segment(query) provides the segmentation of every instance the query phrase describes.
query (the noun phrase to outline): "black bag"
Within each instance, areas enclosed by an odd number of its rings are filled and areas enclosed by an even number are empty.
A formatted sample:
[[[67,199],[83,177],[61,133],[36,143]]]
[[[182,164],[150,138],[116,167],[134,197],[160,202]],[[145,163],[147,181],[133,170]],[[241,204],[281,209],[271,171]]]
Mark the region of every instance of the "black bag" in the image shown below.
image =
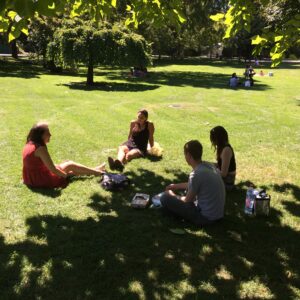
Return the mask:
[[[122,190],[126,188],[130,185],[130,181],[128,177],[123,174],[105,173],[104,172],[103,177],[101,184],[102,188],[109,191],[115,191]]]

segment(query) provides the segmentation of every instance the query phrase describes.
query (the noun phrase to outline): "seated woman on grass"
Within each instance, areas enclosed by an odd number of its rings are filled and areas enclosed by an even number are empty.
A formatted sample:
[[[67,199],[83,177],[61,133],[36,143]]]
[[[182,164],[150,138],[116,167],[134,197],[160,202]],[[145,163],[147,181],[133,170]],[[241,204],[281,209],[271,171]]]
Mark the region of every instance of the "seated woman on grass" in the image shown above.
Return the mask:
[[[215,126],[210,132],[210,139],[213,147],[214,147],[216,152],[217,166],[223,179],[225,186],[228,191],[233,189],[235,181],[236,173],[236,164],[235,157],[233,149],[229,143],[228,134],[226,130],[221,126]]]
[[[112,170],[116,170],[123,171],[124,167],[124,164],[135,158],[142,157],[146,156],[148,141],[152,148],[154,144],[154,124],[148,120],[148,110],[139,110],[136,120],[131,121],[129,133],[128,140],[119,146],[118,157],[115,161],[112,157],[108,157],[108,161],[109,165]]]
[[[23,149],[23,183],[32,188],[55,188],[66,187],[68,183],[68,177],[75,175],[75,176],[88,175],[101,176],[104,171],[104,164],[94,168],[90,168],[72,161],[66,161],[58,165],[54,164],[51,158],[46,145],[50,140],[51,135],[49,129],[48,124],[40,122],[32,127],[27,137],[27,142]]]

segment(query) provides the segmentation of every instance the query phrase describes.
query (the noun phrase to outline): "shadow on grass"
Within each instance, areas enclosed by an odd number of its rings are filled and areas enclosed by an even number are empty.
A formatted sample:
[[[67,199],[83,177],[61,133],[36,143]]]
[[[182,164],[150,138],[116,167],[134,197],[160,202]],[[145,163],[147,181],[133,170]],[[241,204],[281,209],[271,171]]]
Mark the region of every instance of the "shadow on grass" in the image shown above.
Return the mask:
[[[30,62],[31,61],[21,60],[8,60],[0,59],[0,77],[16,77],[28,79],[35,78],[39,78],[41,74],[45,72],[42,68],[41,66],[35,65]]]
[[[85,82],[70,82],[72,83],[64,84],[58,84],[58,86],[66,86],[70,88],[70,89],[88,91],[92,91],[99,90],[97,91],[118,92],[123,92],[121,91],[130,92],[138,92],[157,89],[160,86],[156,85],[152,85],[139,83],[133,83],[111,82],[97,82],[92,85],[87,86]]]
[[[30,190],[31,191],[35,193],[40,194],[44,196],[52,198],[56,198],[60,196],[61,195],[61,191],[63,190],[59,189],[48,189],[38,188],[34,188],[28,187]]]
[[[113,80],[126,80],[129,82],[146,82],[153,85],[164,86],[180,86],[178,87],[190,86],[198,88],[206,88],[208,89],[213,88],[230,89],[229,80],[230,76],[228,74],[201,72],[172,71],[168,72],[155,71],[150,73],[149,72],[149,76],[145,78],[126,78],[120,73],[112,73],[107,75],[107,78]],[[258,91],[267,90],[271,87],[267,85],[256,81],[253,87],[247,88],[240,86],[235,89],[231,89],[235,91],[242,90],[253,90]]]
[[[135,172],[127,172],[135,184],[132,189],[119,193],[112,193],[107,198],[95,192],[90,199],[89,207],[97,217],[79,220],[59,215],[41,215],[28,218],[26,224],[28,231],[26,240],[7,244],[0,235],[0,273],[5,275],[0,280],[0,299],[167,299],[237,299],[241,298],[262,299],[291,299],[296,298],[292,287],[299,287],[299,275],[300,265],[298,254],[300,233],[280,223],[281,212],[272,208],[269,218],[249,218],[243,214],[243,209],[246,186],[245,182],[238,183],[236,190],[227,196],[226,217],[219,225],[201,229],[162,216],[159,210],[135,210],[130,207],[130,201],[135,192],[142,191],[152,195],[162,190],[171,181],[146,169],[139,169]],[[175,174],[175,181],[186,180],[187,175],[179,170],[168,170]],[[187,232],[181,236],[172,234],[168,229],[181,226]]]

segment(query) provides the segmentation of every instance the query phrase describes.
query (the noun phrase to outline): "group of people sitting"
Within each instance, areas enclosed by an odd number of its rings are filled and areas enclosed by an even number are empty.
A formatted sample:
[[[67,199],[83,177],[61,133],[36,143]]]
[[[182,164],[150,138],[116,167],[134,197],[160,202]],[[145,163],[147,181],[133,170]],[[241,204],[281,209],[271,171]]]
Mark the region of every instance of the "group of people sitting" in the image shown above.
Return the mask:
[[[251,65],[246,65],[246,67],[244,73],[244,83],[242,83],[236,73],[233,73],[229,81],[229,86],[233,88],[235,88],[239,86],[240,85],[244,84],[245,87],[249,87],[254,85],[254,80],[253,78],[256,73]],[[259,74],[260,76],[264,76],[263,72],[262,70]]]
[[[187,183],[176,183],[168,185],[161,199],[164,210],[172,213],[188,220],[197,225],[205,225],[210,224],[222,218],[224,213],[225,193],[225,189],[230,190],[234,187],[236,172],[236,165],[234,152],[229,142],[227,131],[221,126],[216,126],[210,132],[210,139],[216,153],[217,162],[215,164],[202,161],[202,146],[200,142],[196,140],[190,141],[184,145],[184,154],[186,161],[193,169]],[[23,181],[29,188],[63,188],[67,186],[69,177],[86,175],[101,176],[106,172],[104,163],[98,166],[91,168],[70,160],[54,165],[46,145],[50,142],[51,134],[47,123],[38,123],[31,128],[26,143],[23,149]],[[128,140],[119,146],[117,158],[108,157],[108,162],[111,170],[123,171],[124,167],[130,160],[147,155],[147,150],[148,142],[152,148],[154,144],[154,124],[148,120],[148,112],[145,110],[140,110],[137,115],[137,118],[131,122],[129,131]],[[175,194],[174,192],[181,189],[187,190],[186,196],[182,197]]]

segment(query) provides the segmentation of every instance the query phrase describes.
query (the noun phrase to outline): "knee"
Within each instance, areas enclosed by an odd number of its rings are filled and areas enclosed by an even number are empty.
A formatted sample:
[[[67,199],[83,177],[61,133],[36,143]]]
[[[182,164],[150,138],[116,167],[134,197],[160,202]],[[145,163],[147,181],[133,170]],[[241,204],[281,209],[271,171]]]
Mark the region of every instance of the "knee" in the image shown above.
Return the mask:
[[[168,202],[169,196],[167,192],[164,192],[160,199],[161,203],[162,206],[166,207]]]

